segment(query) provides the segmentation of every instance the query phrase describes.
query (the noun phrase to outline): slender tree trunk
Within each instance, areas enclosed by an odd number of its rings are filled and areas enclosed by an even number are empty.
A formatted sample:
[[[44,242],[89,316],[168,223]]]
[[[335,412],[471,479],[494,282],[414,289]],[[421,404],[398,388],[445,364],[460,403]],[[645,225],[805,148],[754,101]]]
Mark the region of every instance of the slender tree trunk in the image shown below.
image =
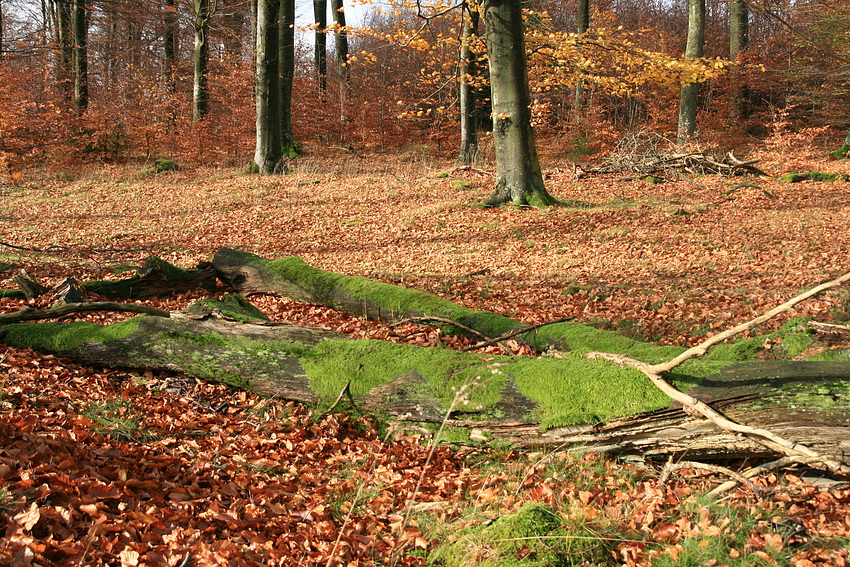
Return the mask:
[[[291,104],[295,64],[295,0],[281,0],[281,4],[279,20],[279,82],[280,102],[279,121],[280,141],[283,149],[287,152],[294,150],[295,144],[292,129]]]
[[[4,55],[4,40],[3,11],[3,7],[2,0],[0,0],[0,56]]]
[[[481,4],[485,25],[490,74],[494,141],[496,157],[496,184],[492,195],[484,202],[488,207],[508,203],[519,205],[550,206],[558,202],[545,190],[532,126],[521,0],[488,0]]]
[[[327,87],[327,24],[327,0],[313,0],[315,27],[314,66],[317,80],[318,90],[321,98],[324,99]]]
[[[254,161],[258,168],[259,173],[266,175],[285,172],[285,166],[282,159],[280,132],[280,87],[278,59],[279,55],[279,22],[280,0],[258,0],[257,6],[256,85],[255,91],[256,103],[256,145]]]
[[[175,0],[166,0],[165,5],[165,11],[163,19],[164,31],[163,35],[164,39],[164,75],[166,87],[169,94],[173,94],[176,90],[175,72],[176,68],[177,38],[177,9],[175,4]]]
[[[332,14],[335,26],[335,47],[337,72],[339,84],[340,110],[340,120],[343,127],[340,131],[345,135],[346,107],[349,96],[349,70],[348,63],[349,49],[343,0],[331,0]]]
[[[73,54],[74,98],[74,105],[78,114],[82,114],[89,104],[88,81],[88,65],[87,50],[88,22],[86,0],[74,0],[72,6],[72,28],[74,41]]]
[[[587,32],[589,28],[590,15],[589,10],[589,0],[578,0],[577,28],[577,33],[580,37]],[[579,123],[582,112],[585,87],[581,77],[579,77],[576,84],[574,102],[574,122]],[[581,40],[577,44],[577,49],[581,52]]]
[[[67,103],[71,104],[73,97],[72,67],[74,55],[71,19],[71,3],[64,0],[51,0],[50,3],[52,16],[54,20],[55,41],[59,48],[59,54],[56,69],[56,79],[63,93]]]
[[[460,56],[459,83],[460,133],[461,141],[458,162],[463,163],[474,163],[478,155],[478,136],[476,118],[476,112],[477,100],[475,88],[472,83],[478,73],[476,55],[470,47],[478,35],[479,13],[467,3],[462,13],[463,23]]]
[[[749,10],[746,0],[731,0],[729,4],[730,22],[730,60],[735,61],[749,46]],[[749,114],[749,90],[746,84],[742,82],[736,84],[733,90],[730,117],[734,120],[746,119]],[[745,80],[743,73],[735,73],[740,79]]]
[[[677,144],[682,145],[695,133],[699,84],[695,82],[683,83],[681,88],[679,114],[677,133]],[[703,56],[705,22],[705,0],[688,0],[688,32],[685,53],[685,58],[698,58]]]
[[[193,100],[193,120],[200,121],[208,114],[209,110],[208,78],[207,77],[209,54],[208,34],[210,14],[210,0],[194,0],[195,13],[194,32],[195,37],[194,54],[194,77]]]

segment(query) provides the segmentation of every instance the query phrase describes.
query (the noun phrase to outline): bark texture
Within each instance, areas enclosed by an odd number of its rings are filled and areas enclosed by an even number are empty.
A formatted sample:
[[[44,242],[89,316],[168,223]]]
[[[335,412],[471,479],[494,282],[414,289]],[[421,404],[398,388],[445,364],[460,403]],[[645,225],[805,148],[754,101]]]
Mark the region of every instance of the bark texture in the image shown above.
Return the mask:
[[[194,0],[195,19],[194,26],[193,83],[193,120],[198,121],[204,118],[209,113],[208,73],[209,49],[209,41],[208,37],[210,14],[210,0]]]
[[[258,0],[257,9],[256,72],[255,100],[256,104],[256,141],[254,161],[260,174],[267,175],[285,172],[280,135],[280,110],[281,104],[279,70],[279,24],[280,0]]]
[[[478,73],[478,67],[475,53],[471,50],[471,45],[478,36],[479,12],[466,4],[462,13],[463,22],[460,55],[459,87],[460,133],[461,142],[458,162],[463,163],[474,163],[478,155],[478,137],[476,117],[476,90],[472,83]]]
[[[683,145],[695,132],[699,87],[699,83],[693,82],[684,82],[681,87],[678,126],[677,143]],[[698,58],[703,56],[705,28],[705,0],[688,0],[688,30],[685,54],[685,58]]]
[[[496,206],[507,203],[545,207],[555,204],[556,200],[546,191],[539,162],[532,122],[521,4],[521,0],[488,0],[482,4],[482,13],[485,23],[490,74],[494,140],[496,159],[496,181],[494,191],[484,203],[488,206]]]

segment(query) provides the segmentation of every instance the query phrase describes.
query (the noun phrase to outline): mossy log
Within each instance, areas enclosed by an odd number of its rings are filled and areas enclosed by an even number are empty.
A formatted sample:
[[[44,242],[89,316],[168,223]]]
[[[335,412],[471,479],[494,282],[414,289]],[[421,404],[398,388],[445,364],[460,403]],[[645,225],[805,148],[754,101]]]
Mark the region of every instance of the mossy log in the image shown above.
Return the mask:
[[[141,316],[105,327],[87,323],[19,323],[0,326],[0,340],[11,346],[29,347],[71,358],[88,365],[135,369],[170,370],[247,389],[266,396],[305,402],[327,408],[347,386],[358,408],[425,425],[447,420],[452,438],[489,437],[527,445],[567,445],[611,453],[636,453],[658,457],[687,454],[688,458],[762,456],[766,449],[679,410],[636,369],[601,360],[586,360],[583,354],[595,347],[625,345],[649,359],[666,359],[677,349],[625,341],[622,336],[572,323],[573,349],[561,357],[502,357],[377,341],[351,340],[330,331],[271,323],[241,297],[232,295],[221,302],[206,300],[168,318]],[[667,377],[683,390],[709,401],[735,420],[768,428],[825,453],[850,452],[850,365],[842,362],[738,362],[748,343],[743,340],[735,345],[720,346],[705,360],[687,362]]]

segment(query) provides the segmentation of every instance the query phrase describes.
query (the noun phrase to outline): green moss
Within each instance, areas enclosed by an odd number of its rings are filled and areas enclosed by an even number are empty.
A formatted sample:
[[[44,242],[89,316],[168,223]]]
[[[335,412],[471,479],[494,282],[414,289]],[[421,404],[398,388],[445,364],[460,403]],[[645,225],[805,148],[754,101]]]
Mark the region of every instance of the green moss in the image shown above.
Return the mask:
[[[104,326],[82,321],[65,324],[55,322],[10,324],[2,327],[5,334],[3,340],[7,345],[21,347],[28,347],[40,350],[61,353],[71,353],[79,346],[87,342],[104,342],[123,338],[136,331],[144,314],[125,321]]]
[[[567,523],[553,508],[541,503],[533,502],[526,504],[516,513],[501,517],[490,525],[478,526],[461,531],[447,543],[436,550],[429,558],[429,564],[450,567],[540,567],[603,566],[611,563],[610,543],[597,538],[589,523],[577,519]]]
[[[655,184],[661,184],[665,182],[663,178],[655,176],[650,175],[646,175],[640,178],[648,183]]]
[[[244,323],[250,323],[260,321],[269,321],[271,320],[255,306],[242,296],[238,294],[225,294],[220,300],[213,298],[208,298],[197,301],[188,306],[184,311],[194,316],[204,316],[216,312],[232,320]]]
[[[806,358],[807,361],[843,362],[850,362],[850,349],[839,349],[837,350],[828,350]]]
[[[844,144],[840,148],[828,154],[831,157],[838,159],[846,158],[850,152],[850,145]]]
[[[25,298],[25,294],[20,290],[0,290],[0,298],[22,299]]]
[[[795,183],[808,180],[817,181],[826,181],[830,182],[839,181],[847,181],[850,177],[846,174],[840,174],[824,172],[809,172],[805,173],[789,173],[778,178],[779,182],[791,183]]]

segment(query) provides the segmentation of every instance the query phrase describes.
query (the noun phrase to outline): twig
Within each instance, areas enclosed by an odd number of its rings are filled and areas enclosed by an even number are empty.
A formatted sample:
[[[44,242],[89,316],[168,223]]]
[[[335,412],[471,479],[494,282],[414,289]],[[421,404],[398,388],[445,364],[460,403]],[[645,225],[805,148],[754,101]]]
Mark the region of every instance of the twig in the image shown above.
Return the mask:
[[[822,463],[828,460],[840,460],[840,457],[832,455],[825,455],[827,456],[815,457],[787,456],[749,469],[740,474],[746,480],[753,478],[767,472],[785,468],[794,464],[813,464]],[[716,498],[741,484],[738,480],[733,480],[726,482],[711,490],[707,495],[712,498]]]
[[[710,347],[760,324],[782,313],[790,310],[799,303],[821,292],[841,285],[850,280],[850,271],[840,277],[816,287],[788,301],[760,316],[750,321],[713,336],[698,345],[687,350],[675,358],[665,363],[654,365],[646,365],[651,373],[658,374],[669,371],[691,358],[705,354]]]
[[[681,461],[676,463],[670,462],[666,463],[659,479],[659,483],[666,483],[671,473],[684,469],[691,468],[701,469],[731,477],[734,481],[734,485],[744,484],[757,493],[761,492],[763,489],[754,485],[745,475],[732,470],[726,467],[704,463],[689,461]]]
[[[518,335],[523,334],[529,331],[535,330],[548,325],[569,321],[575,318],[574,316],[557,319],[534,325],[522,327],[513,331],[495,338],[485,340],[474,345],[461,349],[461,352],[465,352],[489,346]]]
[[[338,405],[344,397],[347,397],[350,403],[358,412],[362,413],[356,404],[350,391],[351,380],[348,380],[335,401],[329,408],[322,413],[322,417],[331,413]]]
[[[169,318],[171,314],[167,311],[143,305],[126,303],[104,302],[92,302],[90,303],[77,303],[61,305],[42,310],[37,310],[30,308],[25,308],[17,312],[0,315],[0,325],[18,322],[45,319],[54,319],[76,313],[98,311],[125,312],[140,313]]]
[[[393,326],[399,325],[406,322],[425,323],[430,321],[455,326],[467,333],[477,336],[485,340],[489,340],[489,337],[478,331],[452,320],[434,316],[430,316],[426,317],[411,317],[403,319],[393,324]]]

